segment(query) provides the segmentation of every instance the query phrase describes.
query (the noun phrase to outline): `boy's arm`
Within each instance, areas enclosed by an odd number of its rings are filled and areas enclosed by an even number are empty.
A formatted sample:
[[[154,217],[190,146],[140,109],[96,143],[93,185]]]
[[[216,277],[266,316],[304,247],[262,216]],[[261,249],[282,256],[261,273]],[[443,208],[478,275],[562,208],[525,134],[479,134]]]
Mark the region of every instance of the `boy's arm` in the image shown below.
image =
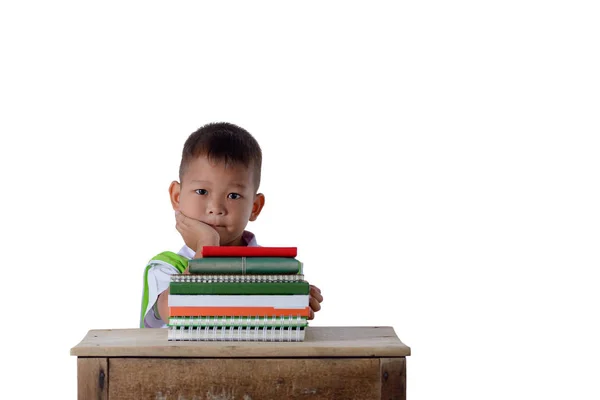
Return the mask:
[[[179,273],[185,268],[184,257],[176,255],[170,252],[163,252],[150,260],[145,268],[144,277],[144,285],[142,295],[141,315],[140,322],[140,328],[156,328],[164,326],[163,320],[159,318],[157,308],[159,295],[169,287],[170,279],[171,275]]]
[[[166,324],[168,324],[169,309],[168,306],[168,298],[170,291],[169,287],[158,296],[157,303],[158,315],[162,321]],[[201,251],[203,246],[207,245],[216,246],[220,245],[217,239],[216,243],[213,241],[209,243],[200,244],[200,242],[196,248],[196,252],[194,258],[202,258],[202,253]],[[188,266],[183,273],[185,274],[189,274]]]
[[[158,315],[165,324],[168,324],[169,309],[168,308],[168,298],[170,289],[168,288],[160,294],[157,301],[158,307]]]

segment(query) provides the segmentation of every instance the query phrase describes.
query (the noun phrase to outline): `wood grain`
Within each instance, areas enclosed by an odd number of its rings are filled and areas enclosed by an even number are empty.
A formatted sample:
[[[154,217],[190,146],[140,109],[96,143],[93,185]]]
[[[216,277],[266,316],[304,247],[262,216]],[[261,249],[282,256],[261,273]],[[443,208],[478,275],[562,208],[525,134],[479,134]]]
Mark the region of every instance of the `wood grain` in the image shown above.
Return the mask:
[[[79,357],[77,361],[78,398],[78,399],[91,400],[104,400],[108,399],[108,363],[106,358],[83,358]]]
[[[361,358],[327,359],[167,359],[135,358],[115,358],[109,360],[111,379],[109,390],[109,399],[158,399],[162,400],[177,399],[215,400],[304,399],[318,400],[325,399],[379,399],[381,394],[380,360],[376,359]]]
[[[142,329],[90,330],[83,340],[71,350],[71,355],[90,357],[203,357],[236,358],[244,357],[257,358],[299,357],[402,357],[410,355],[410,348],[400,341],[392,327],[308,327],[304,342],[168,342],[166,329]]]
[[[381,400],[406,400],[406,358],[381,358],[380,360],[381,374],[380,372],[381,380]]]

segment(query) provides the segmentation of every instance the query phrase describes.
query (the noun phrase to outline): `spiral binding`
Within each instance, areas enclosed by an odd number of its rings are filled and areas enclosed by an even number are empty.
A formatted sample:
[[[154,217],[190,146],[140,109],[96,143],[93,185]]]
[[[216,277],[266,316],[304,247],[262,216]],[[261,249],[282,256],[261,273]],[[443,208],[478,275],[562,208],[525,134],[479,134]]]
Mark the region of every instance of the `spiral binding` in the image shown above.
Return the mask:
[[[304,282],[304,275],[300,274],[293,274],[251,275],[246,275],[234,274],[230,275],[222,274],[175,274],[170,277],[170,282],[210,283],[215,282],[219,283],[223,282],[227,283],[230,282],[235,283],[239,282],[243,283],[250,282],[252,283],[257,282]]]
[[[224,316],[211,316],[207,317],[169,317],[169,326],[174,327],[240,327],[303,327],[307,326],[307,317],[291,316],[279,317],[275,316],[257,317],[252,317],[234,316],[230,317]]]
[[[213,326],[214,327],[168,327],[168,341],[248,341],[271,342],[299,342],[304,340],[305,334],[305,327],[244,327],[230,327],[226,328]]]

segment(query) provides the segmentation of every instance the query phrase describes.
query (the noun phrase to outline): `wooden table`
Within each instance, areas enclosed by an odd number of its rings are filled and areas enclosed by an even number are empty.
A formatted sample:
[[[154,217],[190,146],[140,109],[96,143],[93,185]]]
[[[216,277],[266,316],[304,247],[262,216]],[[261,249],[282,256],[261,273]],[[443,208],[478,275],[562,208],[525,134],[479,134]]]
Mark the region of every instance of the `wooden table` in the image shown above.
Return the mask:
[[[78,399],[116,399],[205,400],[226,399],[231,400],[286,399],[406,399],[406,356],[410,356],[410,349],[399,340],[392,327],[307,327],[305,342],[168,342],[166,329],[91,330],[80,343],[71,349],[71,355],[77,356]]]

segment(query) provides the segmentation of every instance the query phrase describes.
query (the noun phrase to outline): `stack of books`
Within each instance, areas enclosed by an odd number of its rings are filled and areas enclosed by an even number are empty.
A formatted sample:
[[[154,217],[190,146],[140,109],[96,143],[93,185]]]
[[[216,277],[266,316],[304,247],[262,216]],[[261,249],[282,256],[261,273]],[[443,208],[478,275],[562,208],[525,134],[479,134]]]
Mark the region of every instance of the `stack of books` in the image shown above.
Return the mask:
[[[201,258],[188,261],[189,273],[172,275],[170,282],[168,340],[227,341],[303,341],[310,311],[309,302],[309,283],[304,280],[303,265],[297,258],[297,247],[280,247],[204,246]]]

